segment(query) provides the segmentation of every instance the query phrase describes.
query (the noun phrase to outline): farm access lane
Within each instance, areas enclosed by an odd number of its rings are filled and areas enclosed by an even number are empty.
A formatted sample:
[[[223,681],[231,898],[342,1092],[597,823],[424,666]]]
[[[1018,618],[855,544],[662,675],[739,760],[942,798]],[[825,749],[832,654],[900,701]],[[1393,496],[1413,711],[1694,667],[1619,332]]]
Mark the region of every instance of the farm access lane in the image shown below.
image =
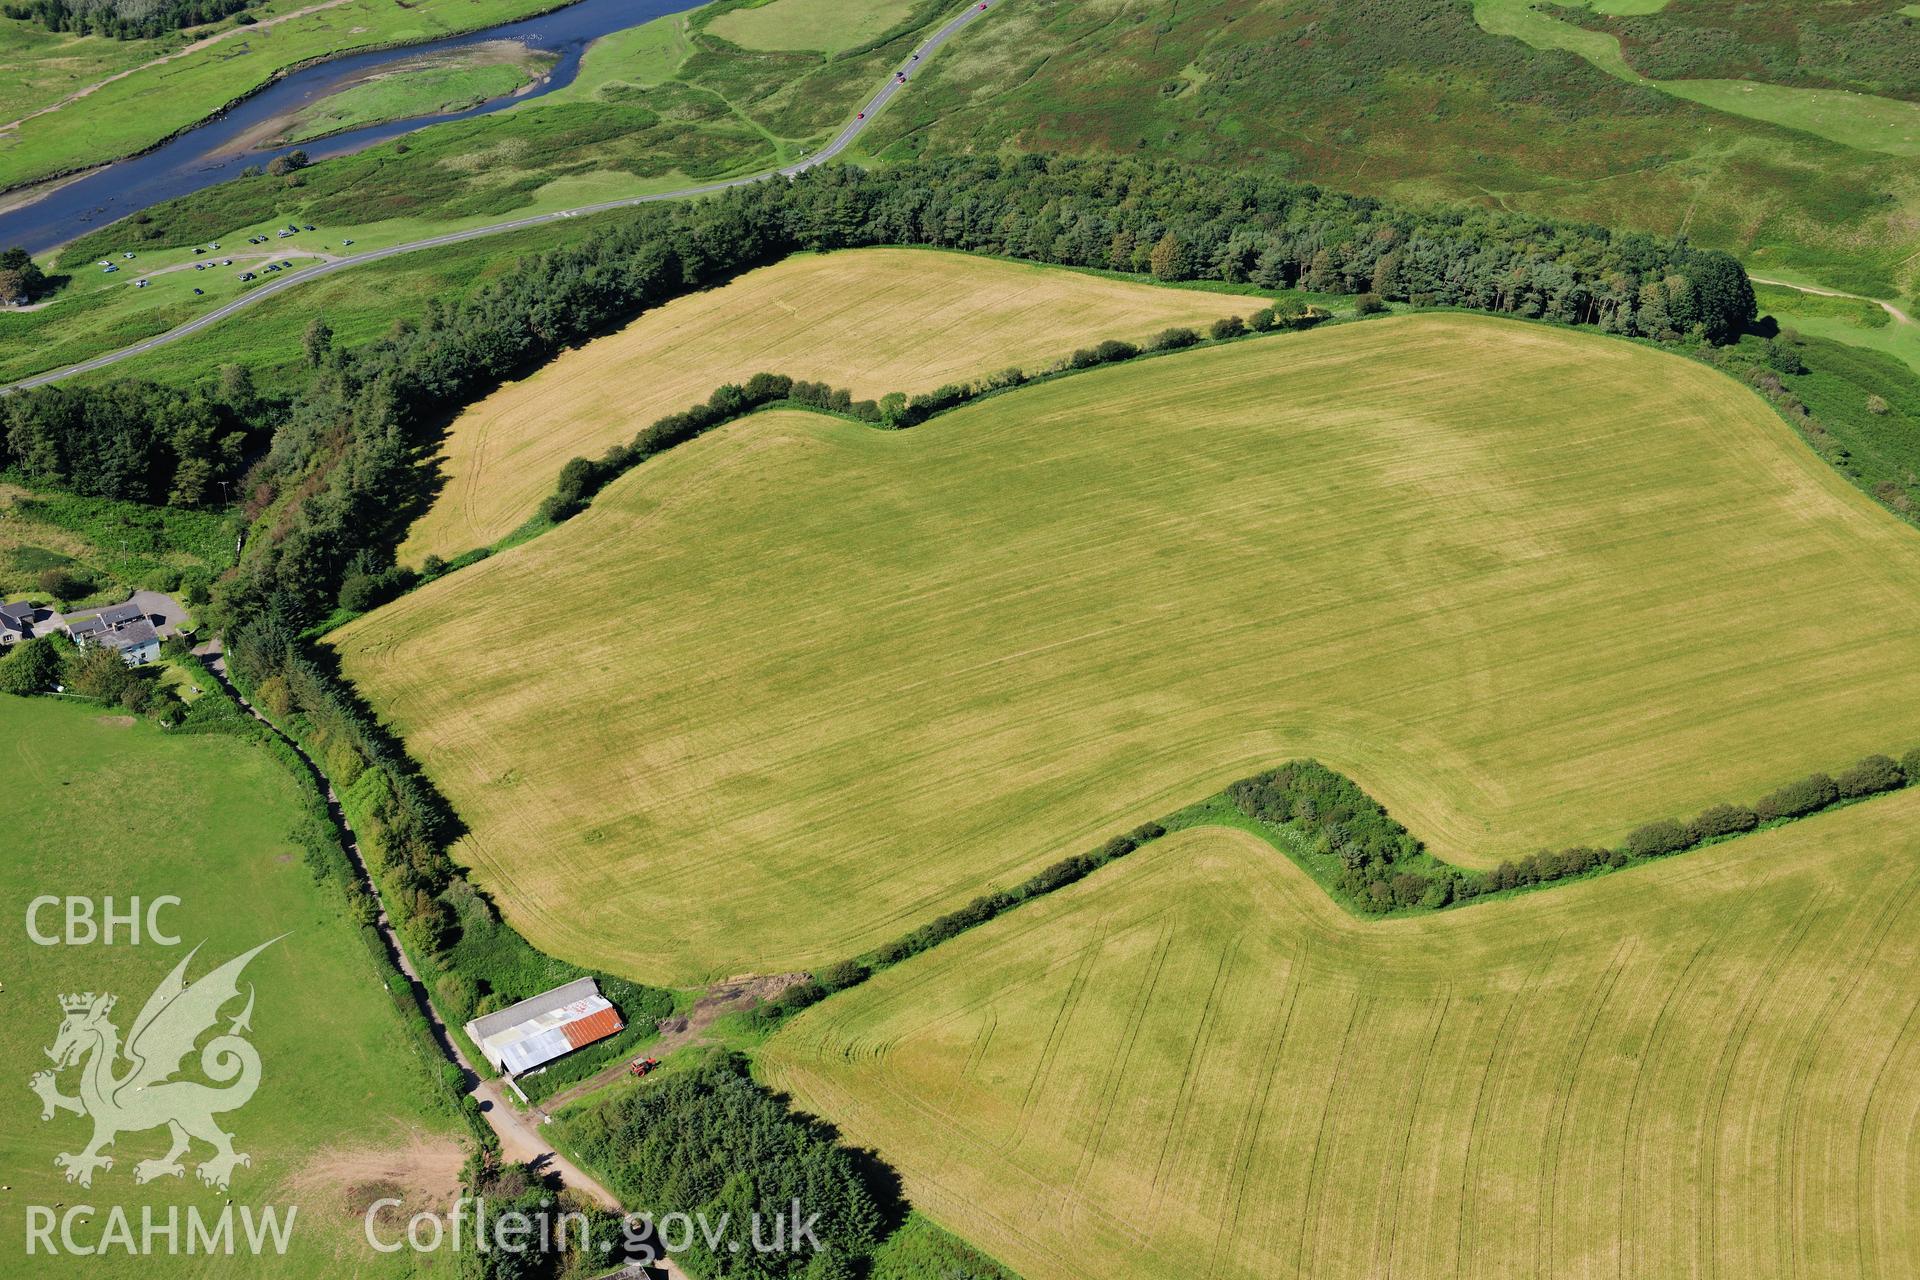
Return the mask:
[[[557,220],[659,202],[703,196],[779,177],[791,177],[835,158],[844,152],[872,122],[876,115],[907,83],[900,76],[917,68],[926,57],[987,11],[989,1],[973,0],[963,12],[946,22],[916,49],[906,64],[890,76],[851,121],[821,149],[792,164],[771,171],[654,194],[611,200],[499,222],[344,256],[285,275],[177,327],[109,353],[0,386],[0,394],[37,387],[96,370],[154,350],[201,331],[280,292],[332,272],[413,252],[446,246],[541,225]]]
[[[1753,283],[1785,288],[1812,295],[1858,300],[1875,304],[1884,309],[1895,322],[1903,324],[1914,323],[1913,318],[1895,304],[1876,298],[1815,286],[1804,285],[1750,274],[1749,279]]]
[[[474,1070],[438,1012],[394,931],[331,780],[303,747],[254,707],[231,681],[217,641],[195,650],[230,695],[300,757],[322,790],[338,839],[379,910],[374,923],[395,965],[413,987],[416,998],[428,1018],[435,1039],[443,1054],[466,1073],[483,1115],[498,1138],[505,1158],[557,1174],[565,1186],[578,1190],[606,1209],[623,1214],[627,1211],[616,1196],[543,1140],[536,1126],[511,1106],[498,1079],[484,1079]]]

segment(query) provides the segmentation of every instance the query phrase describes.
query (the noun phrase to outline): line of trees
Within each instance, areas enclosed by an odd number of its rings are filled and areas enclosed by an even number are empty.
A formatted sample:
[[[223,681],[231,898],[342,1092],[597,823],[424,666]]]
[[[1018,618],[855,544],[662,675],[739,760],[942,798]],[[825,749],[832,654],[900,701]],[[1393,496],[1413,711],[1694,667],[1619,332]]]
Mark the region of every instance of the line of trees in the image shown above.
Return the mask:
[[[368,345],[323,351],[308,386],[296,395],[258,477],[277,502],[277,518],[220,596],[233,613],[316,618],[332,608],[350,565],[377,576],[430,494],[431,477],[419,463],[433,449],[449,413],[506,380],[677,295],[713,285],[795,251],[885,244],[928,245],[1070,265],[1146,272],[1168,281],[1200,279],[1342,291],[1596,325],[1612,331],[1721,340],[1736,335],[1754,314],[1751,286],[1731,257],[1653,238],[1479,210],[1418,211],[1267,177],[1132,160],[988,159],[919,160],[871,172],[828,167],[689,203],[636,210],[592,241],[535,255],[458,305],[431,303],[423,317]]]
[[[451,1023],[456,1025],[591,972],[542,954],[502,920],[493,903],[455,866],[445,851],[461,829],[450,808],[339,679],[299,642],[298,632],[277,618],[262,618],[228,630],[226,643],[229,671],[256,706],[299,742],[333,783],[392,921]],[[647,1030],[672,1011],[671,993],[592,972],[629,1023]],[[610,1056],[608,1045],[582,1051],[590,1060]]]
[[[1433,857],[1414,836],[1350,779],[1313,760],[1297,761],[1233,784],[1224,794],[1245,816],[1301,837],[1310,859],[1329,859],[1333,894],[1353,909],[1368,914],[1453,905],[1487,894],[1585,876],[1602,868],[1617,869],[1807,815],[1859,798],[1920,783],[1920,746],[1897,761],[1887,755],[1870,755],[1836,777],[1818,772],[1773,791],[1750,806],[1718,803],[1689,820],[1661,819],[1638,826],[1615,848],[1584,846],[1542,850],[1484,872],[1452,866]]]
[[[0,14],[15,20],[33,22],[51,31],[99,35],[120,39],[154,38],[175,30],[214,22],[246,9],[253,0],[30,0],[0,4]]]

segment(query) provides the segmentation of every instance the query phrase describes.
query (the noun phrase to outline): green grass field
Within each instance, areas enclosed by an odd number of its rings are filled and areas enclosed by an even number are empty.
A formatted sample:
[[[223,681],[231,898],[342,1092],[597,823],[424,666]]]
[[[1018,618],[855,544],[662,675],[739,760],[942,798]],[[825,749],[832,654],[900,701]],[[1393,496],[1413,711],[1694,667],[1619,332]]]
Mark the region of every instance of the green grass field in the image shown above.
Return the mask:
[[[120,41],[104,37],[53,32],[27,21],[0,20],[0,69],[8,73],[0,77],[0,125],[50,104],[84,86],[135,67],[185,42],[184,36],[170,41]]]
[[[150,46],[150,58],[130,68],[91,50],[95,40],[83,42],[93,60],[65,80],[48,77],[42,89],[23,102],[13,129],[0,130],[0,190],[116,158],[142,149],[200,120],[296,64],[349,50],[428,40],[523,17],[552,6],[549,0],[421,0],[402,6],[379,0],[279,0],[252,10],[261,21],[195,47],[178,38],[136,44]],[[43,52],[37,39],[15,35],[0,44],[0,82],[29,71]],[[93,75],[111,62],[128,76]],[[65,99],[84,90],[85,96],[60,105]]]
[[[1895,356],[1920,374],[1920,322],[1895,320],[1881,305],[1856,298],[1829,297],[1777,286],[1761,285],[1755,287],[1762,315],[1772,315],[1782,327]]]
[[[1138,362],[1003,394],[901,434],[791,413],[753,417],[645,464],[561,528],[424,588],[335,633],[346,673],[399,732],[473,832],[456,850],[536,946],[653,981],[805,967],[855,954],[969,898],[1284,759],[1313,754],[1354,778],[1444,856],[1479,867],[1550,844],[1615,842],[1639,822],[1760,794],[1793,777],[1895,747],[1920,727],[1920,534],[1892,519],[1803,446],[1749,390],[1699,365],[1616,340],[1479,316],[1391,318]],[[514,644],[474,620],[529,616]],[[646,919],[642,931],[599,928],[606,912]]]
[[[535,83],[553,63],[551,57],[537,56],[518,43],[503,41],[456,51],[453,55],[427,58],[396,64],[386,73],[319,100],[290,123],[283,136],[286,141],[305,141],[365,125],[422,116],[456,112],[515,93]]]
[[[1342,914],[1295,866],[1243,832],[1195,828],[947,944],[805,1014],[761,1051],[761,1074],[900,1169],[916,1206],[1034,1280],[1092,1276],[1340,1277],[1895,1276],[1920,1270],[1920,1036],[1913,975],[1920,956],[1920,791],[1909,791],[1650,868],[1447,916],[1369,925]]]
[[[25,1276],[95,1275],[332,1277],[413,1275],[420,1259],[373,1255],[348,1209],[349,1188],[396,1176],[419,1195],[452,1187],[461,1157],[455,1121],[404,1033],[369,955],[288,836],[300,812],[292,777],[261,749],[223,736],[179,736],[81,705],[0,696],[0,807],[12,832],[13,854],[0,862],[0,901],[7,933],[0,955],[0,999],[11,1028],[0,1048],[0,1184],[0,1272]],[[86,1189],[64,1182],[53,1156],[82,1148],[91,1132],[89,1122],[65,1112],[43,1124],[39,1099],[26,1087],[61,1025],[60,995],[107,990],[120,997],[113,1019],[126,1034],[150,992],[193,947],[200,946],[190,977],[284,932],[246,971],[256,995],[251,1037],[263,1063],[259,1091],[247,1105],[220,1118],[252,1161],[222,1194],[186,1177],[135,1185],[134,1164],[166,1151],[165,1131],[126,1133],[111,1150],[116,1162]],[[293,1245],[284,1258],[25,1258],[26,1206],[90,1203],[100,1210],[80,1239],[97,1238],[109,1205],[142,1206],[194,1206],[216,1215],[230,1195],[235,1206],[298,1205]],[[30,946],[24,933],[28,900],[42,894],[151,899],[171,893],[183,901],[160,917],[181,945]],[[40,916],[41,927],[59,932],[57,910]],[[75,1092],[71,1070],[62,1077],[63,1092]]]
[[[910,15],[912,7],[910,0],[768,0],[761,4],[732,9],[708,21],[705,29],[744,48],[759,50],[806,50],[835,53],[878,37]]]
[[[1527,0],[1474,0],[1474,17],[1489,33],[1517,38],[1538,49],[1553,49],[1574,53],[1610,75],[1720,111],[1820,137],[1848,147],[1900,156],[1920,155],[1920,103],[1845,90],[1787,86],[1759,81],[1720,79],[1654,80],[1634,70],[1623,56],[1617,36],[1584,29],[1544,11]]]

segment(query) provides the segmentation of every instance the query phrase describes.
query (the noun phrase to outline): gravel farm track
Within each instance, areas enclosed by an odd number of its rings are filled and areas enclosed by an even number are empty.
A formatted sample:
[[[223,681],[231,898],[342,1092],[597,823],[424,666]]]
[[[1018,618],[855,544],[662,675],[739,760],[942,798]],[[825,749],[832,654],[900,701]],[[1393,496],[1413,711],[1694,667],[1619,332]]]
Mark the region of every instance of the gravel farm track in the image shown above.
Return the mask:
[[[906,80],[892,73],[834,138],[819,150],[794,163],[772,171],[670,191],[600,202],[466,229],[332,259],[292,273],[165,332],[93,358],[19,380],[0,389],[0,393],[29,389],[103,368],[170,344],[206,329],[263,300],[326,274],[409,253],[457,244],[564,219],[652,203],[707,195],[777,177],[790,177],[834,159],[850,147],[884,107],[906,85]],[[974,2],[927,37],[901,70],[917,65],[961,30],[985,14],[990,4]]]

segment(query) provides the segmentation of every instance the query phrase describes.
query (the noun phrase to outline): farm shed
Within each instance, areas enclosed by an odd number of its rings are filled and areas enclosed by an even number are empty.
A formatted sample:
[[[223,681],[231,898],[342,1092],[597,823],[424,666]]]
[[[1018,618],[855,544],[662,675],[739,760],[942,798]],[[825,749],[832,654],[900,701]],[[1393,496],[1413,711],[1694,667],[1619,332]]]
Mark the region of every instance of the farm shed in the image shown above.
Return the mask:
[[[493,1067],[508,1075],[520,1075],[622,1030],[625,1024],[616,1007],[599,993],[596,980],[585,977],[466,1023],[466,1031]]]

